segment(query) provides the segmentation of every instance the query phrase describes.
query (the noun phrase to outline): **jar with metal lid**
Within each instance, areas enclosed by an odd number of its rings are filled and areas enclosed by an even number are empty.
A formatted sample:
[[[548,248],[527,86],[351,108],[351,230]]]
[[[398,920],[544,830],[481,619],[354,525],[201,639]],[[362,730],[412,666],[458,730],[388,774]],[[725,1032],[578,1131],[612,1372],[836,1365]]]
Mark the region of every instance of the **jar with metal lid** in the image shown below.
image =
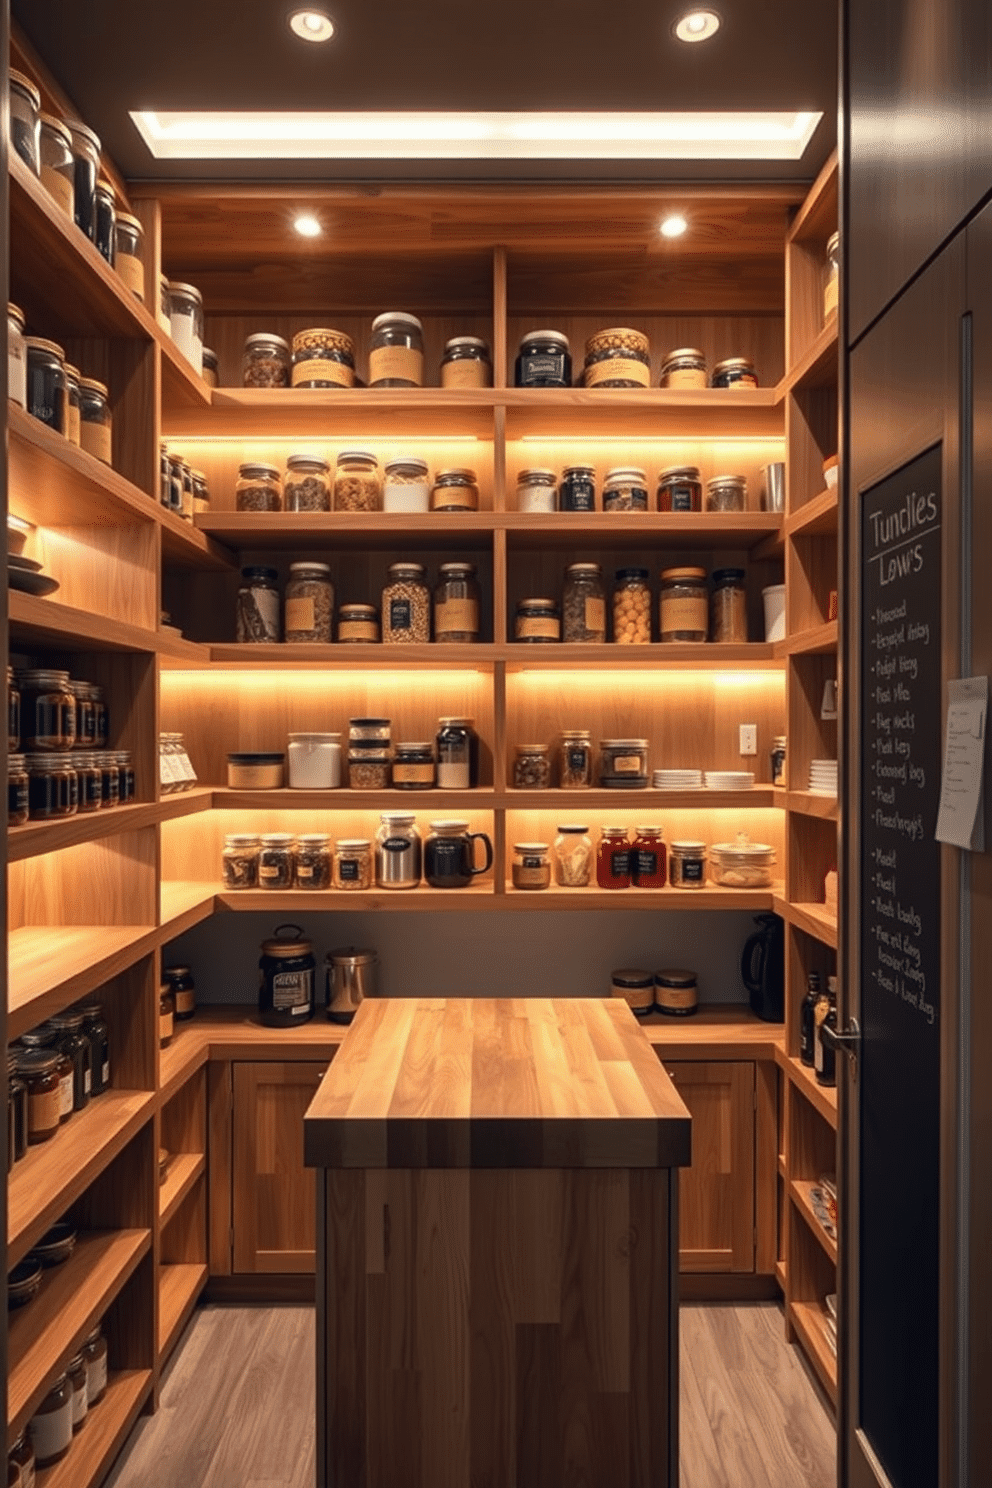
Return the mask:
[[[586,388],[637,388],[650,386],[650,344],[647,335],[628,327],[615,327],[600,331],[587,340],[585,350],[585,373],[584,382]]]
[[[291,354],[289,344],[283,337],[267,332],[257,332],[246,337],[241,362],[242,383],[245,388],[281,388],[290,386]]]
[[[372,323],[369,347],[369,387],[419,387],[423,386],[423,335],[421,321],[410,313],[391,311],[376,316]]]
[[[270,1027],[292,1027],[313,1017],[315,1010],[315,961],[312,945],[299,925],[288,924],[277,926],[273,937],[262,942],[259,964],[259,985],[258,1004],[261,1023]]]
[[[102,795],[104,807],[112,807],[120,804],[120,775],[115,752],[107,751],[96,751],[93,756],[95,765],[100,768],[102,776]]]
[[[433,788],[435,784],[435,766],[433,746],[430,741],[417,742],[396,743],[392,764],[392,783],[395,788],[406,790],[420,790]]]
[[[634,968],[615,969],[611,974],[610,995],[627,1003],[636,1018],[645,1018],[653,1012],[654,1002],[654,975],[650,971]]]
[[[619,512],[623,511],[646,512],[648,508],[648,492],[646,472],[642,468],[632,467],[617,467],[607,472],[603,489],[603,510],[607,512]]]
[[[40,119],[41,97],[38,88],[24,74],[11,68],[9,72],[9,108],[10,140],[14,149],[36,177],[40,172]]]
[[[203,366],[202,376],[206,385],[212,389],[219,386],[219,357],[217,352],[210,348],[204,346],[202,354]]]
[[[364,891],[372,888],[372,851],[370,839],[343,839],[338,839],[335,846],[333,866],[333,884],[336,889],[347,891]]]
[[[21,826],[29,820],[29,777],[26,768],[24,755],[8,753],[7,771],[8,775],[8,792],[7,823],[8,827]]]
[[[601,785],[606,788],[632,789],[645,788],[648,783],[648,740],[641,738],[625,739],[603,739],[600,743],[599,777]]]
[[[577,465],[564,468],[559,489],[559,509],[564,512],[575,512],[588,513],[596,510],[596,501],[595,468],[589,466]]]
[[[330,643],[332,639],[334,601],[334,589],[330,576],[330,566],[325,563],[307,561],[291,563],[285,593],[285,615],[284,638],[287,643]]]
[[[672,841],[669,847],[668,862],[669,881],[672,888],[699,889],[705,887],[707,854],[706,844],[701,841]]]
[[[708,634],[708,602],[706,570],[694,567],[680,567],[661,571],[661,591],[659,608],[661,640],[665,642],[705,642]]]
[[[24,313],[18,306],[8,301],[7,314],[8,387],[8,397],[24,409],[27,404],[27,376],[24,332],[26,323]]]
[[[554,330],[536,330],[526,333],[521,339],[515,363],[515,386],[533,388],[547,387],[566,388],[572,385],[572,365],[568,337],[562,333]]]
[[[197,375],[202,374],[202,355],[204,324],[203,301],[201,292],[190,284],[169,281],[169,300],[170,333],[178,349],[189,361]]]
[[[175,1000],[170,986],[166,983],[160,987],[159,998],[159,1048],[166,1048],[174,1035],[175,1009]]]
[[[840,234],[835,231],[828,240],[826,251],[826,266],[824,282],[824,322],[837,312],[839,297]]]
[[[83,1018],[83,1029],[90,1042],[91,1096],[95,1098],[104,1093],[110,1087],[111,1073],[109,1028],[103,1016],[102,1004],[97,1003],[86,1003],[78,1006],[77,1010]]]
[[[602,570],[600,564],[581,562],[568,565],[565,571],[562,608],[562,638],[565,643],[603,643],[606,638],[606,604]]]
[[[787,736],[775,736],[772,741],[770,764],[771,770],[771,782],[773,786],[785,788],[787,780],[786,770],[787,758]]]
[[[74,751],[71,757],[71,763],[76,772],[77,786],[78,810],[81,814],[98,810],[104,805],[103,792],[103,772],[96,762],[96,755],[92,750]]]
[[[658,1012],[667,1016],[680,1017],[693,1016],[698,1010],[698,985],[696,973],[690,970],[673,969],[656,971],[654,975],[655,991],[655,1005]]]
[[[82,1351],[87,1371],[87,1389],[88,1403],[90,1407],[99,1403],[106,1393],[108,1370],[107,1364],[108,1346],[99,1324],[86,1336]]]
[[[537,891],[549,888],[551,881],[551,868],[548,844],[540,842],[514,843],[511,865],[511,879],[514,890]]]
[[[516,641],[526,643],[555,643],[561,640],[561,623],[559,607],[554,599],[543,597],[532,597],[519,600],[516,607],[514,634]]]
[[[88,1381],[86,1364],[81,1352],[71,1358],[67,1365],[67,1372],[73,1393],[72,1404],[72,1428],[74,1433],[78,1432],[85,1422],[88,1410]]]
[[[192,522],[193,510],[193,492],[192,473],[188,461],[181,456],[178,460],[177,504],[176,513],[184,520]]]
[[[41,182],[56,203],[70,220],[74,220],[74,187],[75,173],[70,132],[61,120],[43,112],[40,116],[39,153]]]
[[[625,568],[616,571],[612,602],[613,641],[619,645],[648,644],[651,640],[651,599],[648,570],[640,568]]]
[[[8,743],[8,750],[15,753],[19,750],[21,742],[21,697],[19,688],[16,681],[13,667],[8,665],[7,670]]]
[[[234,833],[225,836],[222,854],[222,876],[225,890],[257,889],[260,845],[260,837],[254,833]]]
[[[54,1014],[49,1021],[50,1026],[56,1030],[57,1045],[73,1064],[73,1111],[79,1111],[89,1103],[92,1082],[91,1067],[91,1044],[83,1028],[84,1021],[82,1013],[77,1010]]]
[[[70,131],[74,164],[74,217],[76,224],[92,242],[95,238],[96,226],[95,194],[101,167],[101,143],[96,133],[81,121],[69,120],[67,124]]]
[[[60,1056],[50,1049],[25,1047],[17,1052],[17,1070],[27,1089],[28,1145],[38,1145],[51,1139],[58,1130],[61,1118],[60,1077],[59,1072]]]
[[[446,341],[440,367],[442,388],[463,388],[474,389],[492,386],[493,373],[490,349],[485,340],[475,336],[466,335],[452,338]]]
[[[34,1447],[36,1468],[43,1469],[64,1458],[72,1445],[73,1429],[73,1388],[68,1374],[62,1373],[49,1386],[48,1391],[29,1423],[31,1438]]]
[[[469,468],[455,468],[438,471],[435,476],[430,501],[430,510],[440,512],[478,511],[479,506],[479,490],[476,472]]]
[[[26,1084],[18,1072],[18,1051],[7,1049],[8,1098],[8,1171],[25,1156],[28,1144],[28,1096]]]
[[[551,774],[550,745],[537,743],[516,745],[512,771],[512,784],[514,789],[523,790],[541,790],[551,788]]]
[[[362,603],[352,603],[340,605],[338,624],[338,643],[378,643],[380,639],[379,613],[375,606]]]
[[[98,179],[95,195],[95,228],[94,243],[101,255],[113,268],[116,242],[116,201],[113,185],[105,179]]]
[[[128,290],[143,304],[145,298],[143,253],[144,231],[142,224],[138,218],[126,212],[118,212],[116,219],[114,268]]]
[[[293,881],[293,834],[276,832],[261,834],[258,864],[258,887],[270,891],[291,889]]]
[[[105,748],[109,741],[109,712],[105,699],[103,688],[94,684],[90,684],[90,695],[94,705],[95,731],[94,742],[97,748]]]
[[[382,813],[375,840],[375,876],[377,887],[399,890],[417,888],[422,876],[422,841],[413,813]]]
[[[438,581],[433,594],[433,625],[435,642],[466,643],[479,641],[480,632],[480,592],[476,577],[476,565],[467,562],[453,561],[440,564]]]
[[[667,854],[662,827],[655,825],[636,826],[631,859],[632,883],[634,887],[657,889],[663,888],[667,881]]]
[[[383,790],[389,788],[391,767],[391,753],[389,745],[373,741],[353,741],[349,744],[348,761],[348,776],[349,788],[357,790]]]
[[[754,362],[749,358],[743,357],[727,358],[715,364],[713,370],[711,384],[713,388],[736,389],[748,390],[759,386]]]
[[[678,348],[668,353],[662,362],[660,380],[660,387],[672,389],[705,389],[708,385],[706,360],[702,351],[696,348]]]
[[[627,828],[618,826],[603,826],[601,830],[600,842],[597,851],[596,876],[598,888],[608,890],[628,889],[631,883],[630,843]]]
[[[314,453],[295,453],[288,456],[283,491],[284,509],[289,512],[322,512],[331,510],[331,487],[328,461]]]
[[[557,886],[567,888],[587,887],[591,881],[593,861],[593,848],[587,826],[583,824],[563,824],[558,826],[553,851],[555,881]]]
[[[439,728],[436,738],[437,762],[437,786],[443,789],[469,789],[479,786],[479,740],[474,725],[474,718],[465,716],[444,716],[439,719]]]
[[[69,756],[44,753],[24,756],[28,775],[29,813],[30,820],[55,820],[76,814],[78,807],[78,779],[76,770]]]
[[[387,460],[384,465],[383,510],[387,512],[419,513],[428,511],[430,502],[430,481],[427,462],[419,457],[405,455]]]
[[[356,512],[377,512],[383,510],[383,488],[376,455],[365,451],[349,450],[338,453],[334,483],[333,506],[335,511]]]
[[[579,789],[591,787],[592,782],[592,747],[590,730],[569,730],[562,732],[559,755],[559,786],[564,789]]]
[[[69,672],[45,669],[31,669],[20,674],[22,740],[26,752],[47,752],[58,753],[70,751],[76,741],[76,703],[69,686]]]
[[[209,511],[210,505],[210,499],[208,481],[205,473],[192,468],[191,473],[193,500],[193,511],[195,515]]]
[[[172,990],[175,1007],[174,1015],[177,1022],[189,1021],[195,1016],[196,1004],[195,985],[190,966],[173,966],[164,968],[164,975]]]
[[[282,510],[282,480],[277,468],[265,463],[247,462],[239,466],[238,478],[235,486],[236,506],[237,511],[261,512]]]
[[[676,466],[662,470],[658,475],[657,506],[659,512],[688,512],[697,513],[702,510],[702,484],[699,468],[694,466]]]
[[[66,362],[64,366],[65,384],[66,428],[65,432],[67,439],[78,447],[81,447],[81,375],[78,368]]]
[[[710,637],[713,642],[742,644],[748,641],[745,578],[745,570],[738,568],[715,569],[712,575],[713,587],[710,604]]]
[[[95,379],[80,377],[79,389],[80,427],[80,442],[82,449],[108,465],[112,465],[112,415],[109,404],[107,386]]]
[[[236,639],[239,644],[276,643],[280,638],[280,605],[276,569],[260,566],[249,566],[241,570],[242,581],[238,591],[236,614]]]
[[[399,562],[390,565],[387,572],[388,581],[382,592],[382,644],[410,644],[427,643],[431,640],[430,627],[431,596],[425,580],[426,571],[422,564]]]
[[[325,833],[304,833],[297,836],[295,859],[295,880],[297,889],[311,891],[322,891],[330,889],[332,878],[332,855],[330,835]]]
[[[24,337],[26,355],[26,383],[27,411],[34,417],[63,436],[67,431],[66,386],[64,367],[64,351],[58,344],[38,337]]]
[[[720,475],[707,480],[706,510],[717,512],[744,512],[747,508],[747,481],[745,475]]]
[[[527,513],[553,513],[557,508],[557,478],[554,470],[543,468],[530,468],[518,472],[516,492],[516,507],[518,512]]]

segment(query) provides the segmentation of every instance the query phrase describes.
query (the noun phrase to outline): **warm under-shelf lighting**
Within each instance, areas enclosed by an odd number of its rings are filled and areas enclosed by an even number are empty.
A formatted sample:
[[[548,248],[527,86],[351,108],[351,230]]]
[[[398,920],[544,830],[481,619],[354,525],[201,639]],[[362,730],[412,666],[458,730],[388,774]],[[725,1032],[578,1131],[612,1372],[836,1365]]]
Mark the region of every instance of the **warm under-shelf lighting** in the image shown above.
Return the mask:
[[[301,214],[294,219],[293,226],[296,233],[305,238],[315,238],[320,236],[323,230],[320,221],[314,216],[310,214]]]
[[[685,234],[688,227],[687,219],[682,214],[673,214],[662,221],[660,225],[660,234],[669,239],[675,239]]]

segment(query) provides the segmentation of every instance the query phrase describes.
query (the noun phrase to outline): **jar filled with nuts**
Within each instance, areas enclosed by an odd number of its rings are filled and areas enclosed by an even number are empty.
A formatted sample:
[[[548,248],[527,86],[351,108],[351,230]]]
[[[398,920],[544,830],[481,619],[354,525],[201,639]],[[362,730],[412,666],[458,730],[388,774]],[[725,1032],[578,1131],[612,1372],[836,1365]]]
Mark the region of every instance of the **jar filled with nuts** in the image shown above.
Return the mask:
[[[454,561],[440,564],[440,579],[434,591],[434,637],[436,642],[477,642],[480,634],[479,623],[480,597],[475,565],[466,562]]]
[[[383,491],[377,458],[374,454],[363,451],[343,451],[338,455],[334,484],[333,503],[335,511],[354,512],[376,512],[383,510]]]
[[[602,569],[597,563],[579,562],[566,567],[563,597],[563,642],[602,643],[606,638],[606,611]]]
[[[329,565],[318,562],[301,561],[290,565],[285,597],[285,641],[293,643],[331,643],[335,589],[331,582]]]
[[[236,613],[236,638],[238,643],[276,643],[280,638],[279,594],[276,584],[278,575],[275,569],[259,566],[242,568],[242,581],[238,591]]]
[[[382,640],[384,644],[416,644],[430,642],[430,594],[425,581],[425,569],[421,564],[400,562],[389,565],[388,581],[382,592]]]
[[[288,387],[290,382],[290,350],[286,339],[272,333],[262,332],[250,335],[246,338],[242,359],[242,374],[243,386],[247,388],[263,388]]]
[[[331,497],[328,462],[319,455],[312,453],[296,453],[288,456],[284,488],[284,509],[289,512],[314,512],[331,511]]]
[[[239,468],[239,473],[235,488],[237,511],[260,512],[281,511],[282,507],[282,487],[280,473],[276,467],[262,463],[242,463]]]
[[[592,754],[591,733],[587,730],[562,731],[560,751],[560,786],[564,789],[579,789],[591,787],[592,782]]]
[[[294,388],[353,388],[355,379],[354,344],[350,335],[334,329],[318,327],[297,332],[293,337],[291,383]]]
[[[651,599],[648,570],[641,568],[624,568],[616,571],[613,598],[613,639],[616,644],[646,644],[651,642]]]
[[[550,788],[551,781],[550,746],[543,744],[522,744],[515,746],[515,757],[513,767],[513,788],[518,789],[529,789],[538,790]]]
[[[372,885],[372,845],[370,839],[339,839],[335,845],[333,867],[333,884],[336,889],[348,891],[360,891],[369,889]]]
[[[603,489],[603,512],[646,512],[648,508],[648,491],[646,471],[636,467],[617,467],[607,472]]]

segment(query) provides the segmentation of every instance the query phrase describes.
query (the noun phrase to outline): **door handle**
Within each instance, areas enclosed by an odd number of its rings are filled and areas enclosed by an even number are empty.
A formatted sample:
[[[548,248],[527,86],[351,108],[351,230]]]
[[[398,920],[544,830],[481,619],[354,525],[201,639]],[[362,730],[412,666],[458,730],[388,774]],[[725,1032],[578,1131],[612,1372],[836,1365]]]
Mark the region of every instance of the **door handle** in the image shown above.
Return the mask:
[[[837,1031],[824,1022],[819,1029],[819,1036],[828,1047],[847,1056],[851,1067],[852,1078],[856,1081],[862,1036],[856,1017],[851,1016],[847,1030]]]

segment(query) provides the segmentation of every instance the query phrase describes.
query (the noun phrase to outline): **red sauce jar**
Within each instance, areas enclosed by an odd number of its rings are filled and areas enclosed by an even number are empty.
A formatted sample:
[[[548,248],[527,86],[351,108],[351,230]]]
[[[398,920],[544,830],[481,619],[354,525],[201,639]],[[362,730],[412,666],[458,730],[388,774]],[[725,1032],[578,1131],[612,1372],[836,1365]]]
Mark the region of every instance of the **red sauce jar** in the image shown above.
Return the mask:
[[[664,888],[667,881],[667,853],[661,826],[636,826],[634,841],[631,848],[631,879],[634,886],[642,888]]]
[[[603,827],[597,853],[597,884],[602,889],[610,890],[630,888],[631,883],[631,850],[627,829],[623,827]]]

